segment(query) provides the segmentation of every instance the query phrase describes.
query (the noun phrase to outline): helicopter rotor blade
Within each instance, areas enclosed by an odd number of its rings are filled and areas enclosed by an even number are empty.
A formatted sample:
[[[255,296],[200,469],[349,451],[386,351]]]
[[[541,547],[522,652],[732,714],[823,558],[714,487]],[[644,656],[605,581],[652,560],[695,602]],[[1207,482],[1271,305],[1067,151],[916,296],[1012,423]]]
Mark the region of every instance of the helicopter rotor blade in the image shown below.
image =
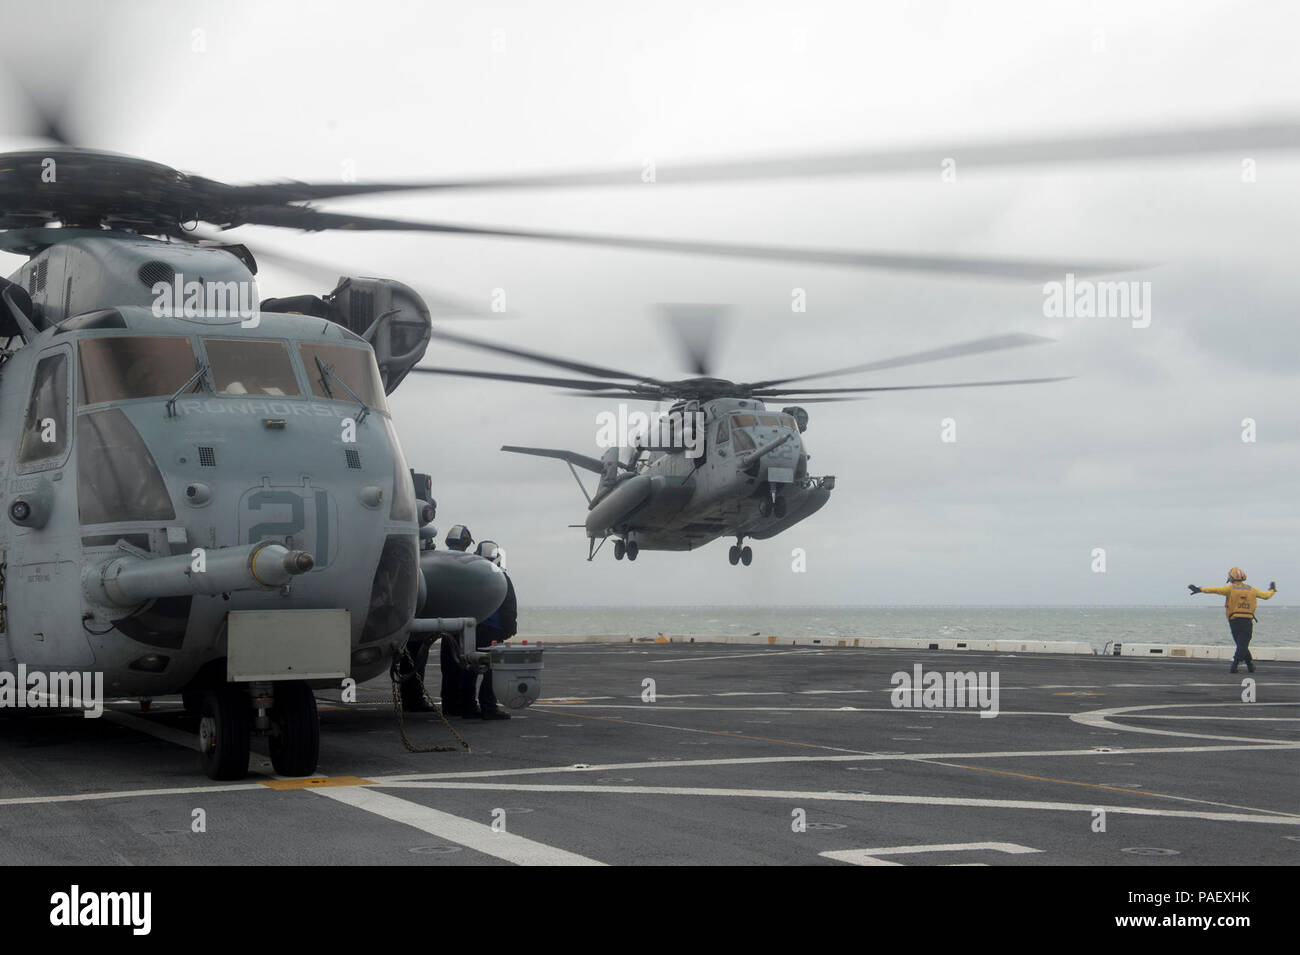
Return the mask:
[[[632,388],[637,386],[625,383],[527,375],[512,373],[425,366],[415,366],[410,370],[413,372],[533,384],[557,386],[596,391],[607,389],[613,386]],[[638,397],[655,397],[660,389],[648,389],[647,394],[636,393]]]
[[[1027,333],[1010,333],[1002,335],[987,337],[901,356],[828,371],[780,379],[774,379],[749,383],[742,387],[763,389],[795,382],[901,367],[980,353],[1039,344],[1053,343],[1054,339]]]
[[[762,390],[752,390],[749,394],[760,399],[773,398],[796,401],[802,400],[801,395],[817,395],[919,390],[1033,384],[1071,380],[1073,376],[1055,377],[984,381],[914,385],[870,386],[853,388]]]
[[[1292,117],[1271,116],[1236,123],[1171,126],[1163,129],[988,140],[965,143],[937,141],[926,145],[750,159],[655,164],[653,182],[658,185],[886,175],[911,172],[933,175],[943,160],[952,159],[964,169],[1082,164],[1156,158],[1172,158],[1227,152],[1300,149],[1300,124]],[[644,186],[647,167],[630,164],[623,168],[444,180],[419,183],[319,184],[295,182],[231,187],[249,204],[290,202],[397,191],[473,191]]]
[[[658,306],[663,319],[672,330],[677,343],[685,360],[685,365],[697,376],[710,376],[714,365],[714,355],[724,316],[728,310],[726,306],[713,304],[663,303]]]
[[[434,328],[433,338],[447,342],[488,351],[584,374],[614,379],[622,378],[653,385],[665,385],[659,379],[582,362],[511,346],[502,345]],[[632,387],[628,382],[608,382],[611,387]]]
[[[240,244],[245,246],[259,263],[265,263],[318,282],[332,290],[341,276],[360,274],[355,266],[343,267],[300,255],[241,240]],[[412,287],[428,307],[433,317],[445,320],[455,318],[496,319],[500,316],[451,295],[421,285]],[[210,243],[223,244],[226,238],[200,230],[190,234]]]
[[[1142,263],[1112,262],[1057,261],[944,255],[931,255],[765,246],[735,243],[662,239],[563,232],[512,229],[390,219],[346,213],[332,213],[301,206],[259,206],[240,210],[239,221],[226,225],[257,224],[317,231],[329,229],[361,231],[408,231],[549,241],[589,246],[786,262],[798,262],[847,267],[964,275],[1015,280],[1040,281],[1068,274],[1095,274],[1121,272],[1148,267]]]

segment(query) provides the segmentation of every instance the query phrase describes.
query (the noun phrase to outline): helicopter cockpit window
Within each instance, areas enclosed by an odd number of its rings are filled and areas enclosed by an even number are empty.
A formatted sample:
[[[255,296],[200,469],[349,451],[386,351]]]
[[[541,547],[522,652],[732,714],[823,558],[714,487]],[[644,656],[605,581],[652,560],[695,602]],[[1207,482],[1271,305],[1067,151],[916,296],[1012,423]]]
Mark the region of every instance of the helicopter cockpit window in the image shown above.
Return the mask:
[[[300,391],[285,343],[276,341],[213,338],[203,340],[211,368],[216,393],[230,395],[248,395],[282,397],[299,395]]]
[[[370,408],[387,411],[383,387],[372,352],[366,348],[303,343],[299,346],[313,393],[316,397],[346,402],[355,400],[348,393],[348,388]],[[318,357],[331,373],[323,376],[316,361]],[[347,387],[340,387],[340,382]]]
[[[769,426],[773,427],[780,426],[782,423],[779,416],[775,415],[760,415],[758,419],[759,424],[763,426]]]
[[[734,451],[741,452],[755,450],[756,446],[751,436],[745,431],[737,429],[732,432],[734,440]]]
[[[68,399],[66,355],[59,353],[42,358],[37,364],[18,455],[19,465],[34,465],[59,460],[67,446],[68,429],[67,418],[67,405]]]
[[[178,391],[194,374],[197,368],[191,344],[186,337],[111,337],[83,338],[78,341],[78,347],[82,385],[80,399],[81,405],[148,397],[169,397]]]
[[[797,424],[793,417],[789,415],[783,414],[780,417],[780,422],[784,427],[797,430]]]
[[[752,427],[756,425],[756,420],[754,415],[744,414],[733,415],[733,426],[737,428]]]
[[[719,422],[715,438],[715,442],[719,444],[728,442],[730,434],[728,419],[724,416]]]
[[[82,524],[173,520],[175,513],[165,485],[153,458],[140,436],[121,409],[113,408],[78,416],[78,508]]]

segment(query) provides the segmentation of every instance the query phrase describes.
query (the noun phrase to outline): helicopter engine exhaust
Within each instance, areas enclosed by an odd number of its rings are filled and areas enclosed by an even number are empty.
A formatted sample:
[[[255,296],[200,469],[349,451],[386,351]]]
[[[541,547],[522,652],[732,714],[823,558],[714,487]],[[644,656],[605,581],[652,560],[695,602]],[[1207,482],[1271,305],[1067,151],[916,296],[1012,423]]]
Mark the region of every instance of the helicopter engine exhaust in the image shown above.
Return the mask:
[[[217,595],[234,591],[269,590],[284,586],[296,576],[310,571],[315,563],[312,555],[301,550],[291,550],[278,543],[264,541],[255,544],[205,549],[197,548],[190,553],[153,559],[129,554],[112,558],[87,568],[83,575],[83,588],[88,600],[103,605],[131,608],[146,600],[164,597],[190,595]]]

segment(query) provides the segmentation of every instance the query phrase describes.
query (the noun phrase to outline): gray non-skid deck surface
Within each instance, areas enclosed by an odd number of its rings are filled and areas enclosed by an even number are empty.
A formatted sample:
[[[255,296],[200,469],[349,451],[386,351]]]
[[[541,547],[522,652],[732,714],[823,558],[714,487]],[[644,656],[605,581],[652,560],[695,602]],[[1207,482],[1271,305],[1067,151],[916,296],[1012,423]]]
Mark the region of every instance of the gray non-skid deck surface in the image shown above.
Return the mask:
[[[620,644],[547,646],[544,703],[502,722],[453,720],[474,753],[407,753],[398,739],[386,681],[361,686],[356,704],[341,704],[337,692],[320,692],[323,737],[318,778],[342,784],[275,789],[264,741],[256,741],[252,776],[238,784],[214,784],[196,771],[195,728],[175,700],[158,700],[147,714],[122,701],[102,720],[44,714],[0,721],[0,844],[8,864],[446,864],[450,863],[767,864],[858,863],[1030,865],[1288,864],[1300,860],[1300,664],[1260,664],[1254,704],[1241,702],[1243,678],[1218,662],[873,650]],[[891,676],[920,662],[927,670],[997,672],[1001,715],[982,719],[975,710],[896,709],[890,706]],[[452,742],[430,715],[407,718],[416,743]],[[642,702],[645,679],[654,679],[655,702]],[[207,832],[192,832],[196,809],[203,809]]]

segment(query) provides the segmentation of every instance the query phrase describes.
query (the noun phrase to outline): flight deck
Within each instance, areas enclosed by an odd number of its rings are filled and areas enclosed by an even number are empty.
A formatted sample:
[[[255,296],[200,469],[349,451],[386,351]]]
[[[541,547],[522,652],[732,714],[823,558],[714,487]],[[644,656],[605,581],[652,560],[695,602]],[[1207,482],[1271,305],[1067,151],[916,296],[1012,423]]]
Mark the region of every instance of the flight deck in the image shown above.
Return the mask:
[[[492,864],[1223,865],[1294,864],[1300,856],[1300,662],[1260,662],[1257,673],[1230,674],[1224,661],[909,649],[642,643],[571,643],[548,638],[543,701],[505,721],[449,720],[471,751],[408,752],[398,735],[390,683],[381,678],[357,687],[356,702],[342,702],[340,691],[317,691],[323,735],[317,776],[278,779],[259,738],[246,781],[214,783],[197,774],[197,727],[176,698],[158,698],[145,713],[136,701],[111,701],[102,719],[42,712],[0,721],[0,837],[8,865],[117,864]],[[982,674],[988,691],[996,675],[996,716],[978,702],[900,689],[900,674]],[[413,744],[458,746],[456,739],[433,714],[408,714],[404,722]]]

